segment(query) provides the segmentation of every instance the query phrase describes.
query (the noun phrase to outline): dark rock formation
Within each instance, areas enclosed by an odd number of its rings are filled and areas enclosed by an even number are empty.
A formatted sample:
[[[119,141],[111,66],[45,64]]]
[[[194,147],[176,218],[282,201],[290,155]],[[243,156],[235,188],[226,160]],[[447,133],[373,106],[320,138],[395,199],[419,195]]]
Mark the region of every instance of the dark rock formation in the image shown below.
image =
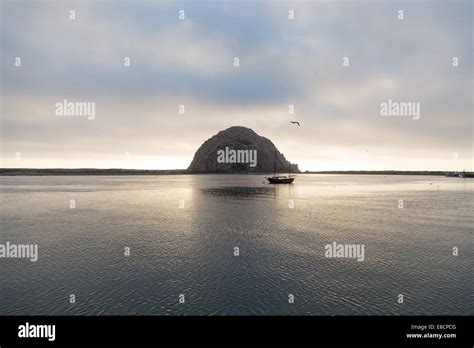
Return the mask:
[[[287,174],[289,169],[290,164],[270,140],[259,135],[249,128],[234,126],[220,132],[204,142],[196,152],[190,165],[188,171],[194,173],[273,173],[274,168],[275,150],[277,151],[276,159],[277,171],[282,174]],[[248,161],[249,157],[243,155],[253,154],[256,149],[256,162]],[[240,161],[235,160],[232,156],[231,150],[241,151],[237,157]],[[299,172],[297,164],[291,164],[291,173]]]

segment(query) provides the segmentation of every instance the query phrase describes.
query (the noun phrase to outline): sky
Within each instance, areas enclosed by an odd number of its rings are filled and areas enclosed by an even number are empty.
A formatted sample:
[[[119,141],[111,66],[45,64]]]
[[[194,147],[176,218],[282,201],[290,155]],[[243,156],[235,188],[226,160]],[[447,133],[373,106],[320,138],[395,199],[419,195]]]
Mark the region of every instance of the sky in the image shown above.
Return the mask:
[[[245,126],[270,139],[285,156],[304,170],[473,170],[473,1],[218,1],[1,1],[1,130],[0,167],[5,168],[114,168],[171,169],[187,168],[200,144],[218,132],[232,126]],[[420,108],[420,117],[381,115],[381,104],[389,101],[417,103]],[[64,101],[92,103],[95,108],[95,116],[58,114],[57,104]],[[294,105],[294,114],[289,113],[289,105]],[[123,66],[128,56],[131,66]],[[299,127],[289,121],[300,121]]]

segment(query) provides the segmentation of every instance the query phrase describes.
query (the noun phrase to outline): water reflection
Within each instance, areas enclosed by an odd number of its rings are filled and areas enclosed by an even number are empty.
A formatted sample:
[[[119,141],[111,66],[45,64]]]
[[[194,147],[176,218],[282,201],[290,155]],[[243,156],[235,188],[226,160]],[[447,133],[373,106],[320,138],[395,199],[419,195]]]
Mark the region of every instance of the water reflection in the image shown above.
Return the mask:
[[[252,198],[273,196],[276,192],[274,186],[264,186],[260,187],[227,187],[205,188],[200,190],[205,196],[216,197],[223,197],[230,198],[232,197],[242,199],[247,199]]]

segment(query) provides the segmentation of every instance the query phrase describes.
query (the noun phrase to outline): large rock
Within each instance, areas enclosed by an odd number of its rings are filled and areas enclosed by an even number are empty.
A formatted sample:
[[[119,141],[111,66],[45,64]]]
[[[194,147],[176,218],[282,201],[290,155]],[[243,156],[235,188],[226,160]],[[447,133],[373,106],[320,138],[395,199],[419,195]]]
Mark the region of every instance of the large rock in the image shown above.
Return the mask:
[[[273,173],[274,169],[275,150],[277,151],[276,158],[277,171],[283,174],[288,173],[290,164],[270,140],[264,137],[260,136],[251,129],[244,127],[234,126],[220,132],[204,142],[196,152],[190,165],[187,170],[194,173]],[[257,160],[254,167],[251,163],[219,163],[218,158],[219,154],[225,152],[226,148],[229,150],[256,150],[256,156]],[[291,172],[299,172],[297,164],[291,164]],[[226,158],[232,160],[231,155]],[[222,154],[219,160],[222,162]],[[240,156],[241,159],[246,156]]]

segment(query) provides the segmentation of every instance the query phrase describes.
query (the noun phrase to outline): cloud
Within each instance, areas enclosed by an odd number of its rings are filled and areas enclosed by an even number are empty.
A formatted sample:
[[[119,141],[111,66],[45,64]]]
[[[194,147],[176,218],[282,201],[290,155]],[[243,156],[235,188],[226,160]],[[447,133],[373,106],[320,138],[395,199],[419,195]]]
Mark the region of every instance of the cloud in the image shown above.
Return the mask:
[[[452,165],[449,155],[454,150],[461,154],[459,166],[472,168],[472,14],[470,1],[448,3],[434,1],[414,3],[372,2],[227,2],[221,3],[193,2],[25,2],[2,2],[2,85],[3,95],[1,129],[3,166],[17,165],[11,159],[15,151],[28,152],[34,158],[53,159],[56,167],[72,157],[96,167],[102,157],[106,164],[115,153],[131,152],[145,158],[191,158],[199,144],[221,129],[234,125],[248,126],[275,142],[290,159],[304,161],[306,169],[321,168],[321,163],[342,165],[359,156],[359,148],[368,147],[380,157],[361,158],[369,170],[383,160],[386,165],[409,170],[415,161],[407,158],[418,155],[418,169],[442,169]],[[94,121],[60,118],[54,115],[54,104],[64,99],[96,102],[97,116]],[[420,102],[422,113],[420,121],[382,118],[379,113],[380,103],[389,99]],[[303,127],[293,128],[288,122],[293,119],[301,120]],[[22,57],[22,68],[13,67],[14,57]],[[450,63],[454,56],[459,58],[460,66],[454,69]],[[396,18],[399,8],[404,9],[405,19],[401,21]],[[123,67],[124,57],[131,57],[131,68]],[[296,20],[288,20],[288,9],[295,10]],[[180,8],[186,11],[186,20],[177,19]],[[296,115],[288,115],[288,104],[296,107]],[[76,20],[68,19],[70,9],[76,10]],[[233,57],[240,57],[240,67],[233,67]],[[349,67],[341,66],[344,56],[350,59]],[[178,107],[185,104],[186,113],[179,116]]]

